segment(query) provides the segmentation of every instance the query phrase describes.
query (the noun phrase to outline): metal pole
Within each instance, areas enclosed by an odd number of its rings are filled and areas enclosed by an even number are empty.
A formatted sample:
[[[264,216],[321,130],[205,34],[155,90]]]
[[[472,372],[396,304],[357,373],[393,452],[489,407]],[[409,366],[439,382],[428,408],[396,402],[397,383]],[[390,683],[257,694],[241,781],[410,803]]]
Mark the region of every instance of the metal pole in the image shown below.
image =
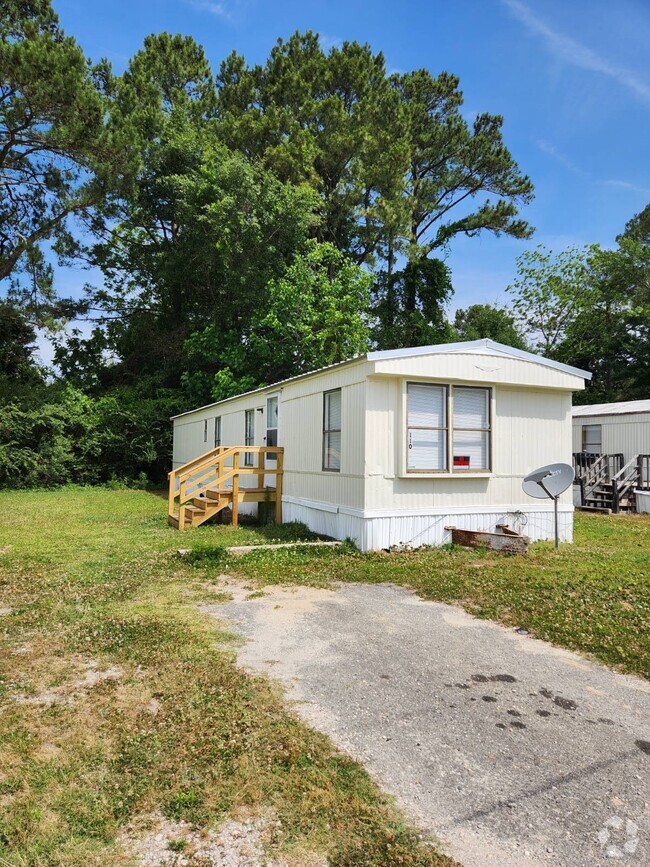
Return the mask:
[[[554,510],[555,532],[555,550],[557,551],[559,547],[559,539],[558,516],[558,501],[559,497],[557,495],[554,499]]]

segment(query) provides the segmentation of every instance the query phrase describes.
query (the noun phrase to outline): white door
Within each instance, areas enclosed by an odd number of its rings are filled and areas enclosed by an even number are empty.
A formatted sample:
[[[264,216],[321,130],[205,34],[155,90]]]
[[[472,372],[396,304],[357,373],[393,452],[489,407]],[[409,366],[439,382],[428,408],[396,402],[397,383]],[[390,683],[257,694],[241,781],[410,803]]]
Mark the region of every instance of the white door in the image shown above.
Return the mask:
[[[279,425],[279,396],[278,394],[267,397],[265,418],[266,426],[266,431],[264,441],[264,445],[270,447],[278,445]],[[270,469],[277,469],[277,462],[275,454],[271,452],[266,454],[266,467]],[[266,483],[275,486],[275,474]]]

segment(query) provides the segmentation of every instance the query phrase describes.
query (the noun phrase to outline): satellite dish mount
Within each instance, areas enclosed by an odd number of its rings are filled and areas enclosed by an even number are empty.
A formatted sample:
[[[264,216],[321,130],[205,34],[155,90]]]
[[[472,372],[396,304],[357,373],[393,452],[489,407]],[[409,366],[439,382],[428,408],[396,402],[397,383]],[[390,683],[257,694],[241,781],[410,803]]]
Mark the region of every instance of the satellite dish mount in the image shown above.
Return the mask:
[[[554,503],[554,521],[555,551],[559,549],[558,503],[560,495],[570,487],[574,481],[575,473],[570,465],[562,463],[556,463],[542,467],[527,475],[522,482],[522,490],[531,497],[542,499],[552,499]]]

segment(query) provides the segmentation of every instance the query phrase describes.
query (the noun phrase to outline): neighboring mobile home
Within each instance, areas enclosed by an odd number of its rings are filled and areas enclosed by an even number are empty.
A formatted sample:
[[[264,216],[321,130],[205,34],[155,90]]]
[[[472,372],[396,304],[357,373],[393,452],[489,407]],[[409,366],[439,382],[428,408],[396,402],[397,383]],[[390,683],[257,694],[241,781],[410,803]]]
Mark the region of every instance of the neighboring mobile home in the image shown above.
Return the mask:
[[[301,521],[317,532],[339,539],[352,538],[362,551],[402,546],[439,545],[451,540],[447,526],[492,531],[502,522],[536,540],[553,538],[553,503],[531,499],[521,490],[522,477],[539,466],[557,461],[571,463],[571,392],[582,389],[590,373],[488,340],[375,352],[173,417],[175,469],[217,446],[278,446],[283,448],[282,520]],[[573,508],[570,490],[560,500],[560,537],[566,541],[572,540]],[[259,485],[259,475],[242,476],[242,484]],[[243,502],[242,510],[254,511],[258,504]]]
[[[579,453],[622,455],[625,464],[637,454],[650,454],[650,399],[581,406],[573,407],[573,453]]]
[[[574,488],[574,503],[584,506],[612,508],[615,512],[622,508],[647,508],[648,494],[637,493],[650,490],[650,399],[641,400],[602,404],[579,406],[573,408],[573,442],[574,464],[579,485]]]

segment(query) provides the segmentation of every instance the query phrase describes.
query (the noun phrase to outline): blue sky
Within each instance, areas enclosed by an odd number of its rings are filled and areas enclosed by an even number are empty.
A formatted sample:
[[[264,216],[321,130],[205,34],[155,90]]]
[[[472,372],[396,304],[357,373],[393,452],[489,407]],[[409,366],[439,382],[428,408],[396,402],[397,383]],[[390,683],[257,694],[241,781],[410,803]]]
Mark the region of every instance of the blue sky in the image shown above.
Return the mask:
[[[420,2],[377,0],[110,0],[53,0],[65,30],[76,37],[91,58],[107,57],[119,73],[148,33],[165,30],[193,35],[203,46],[214,67],[234,48],[252,63],[264,60],[277,37],[308,28],[320,33],[326,47],[347,39],[368,43],[385,54],[388,70],[404,71],[425,66],[434,73],[447,69],[460,77],[468,120],[482,110],[504,115],[504,139],[523,171],[533,179],[536,199],[522,214],[537,228],[532,242],[488,236],[454,241],[448,256],[456,291],[452,309],[479,302],[508,303],[504,290],[515,274],[515,258],[527,247],[541,242],[554,249],[595,242],[611,246],[627,220],[650,202],[650,0],[424,0]],[[58,286],[74,295],[89,277],[81,270],[58,272]]]

